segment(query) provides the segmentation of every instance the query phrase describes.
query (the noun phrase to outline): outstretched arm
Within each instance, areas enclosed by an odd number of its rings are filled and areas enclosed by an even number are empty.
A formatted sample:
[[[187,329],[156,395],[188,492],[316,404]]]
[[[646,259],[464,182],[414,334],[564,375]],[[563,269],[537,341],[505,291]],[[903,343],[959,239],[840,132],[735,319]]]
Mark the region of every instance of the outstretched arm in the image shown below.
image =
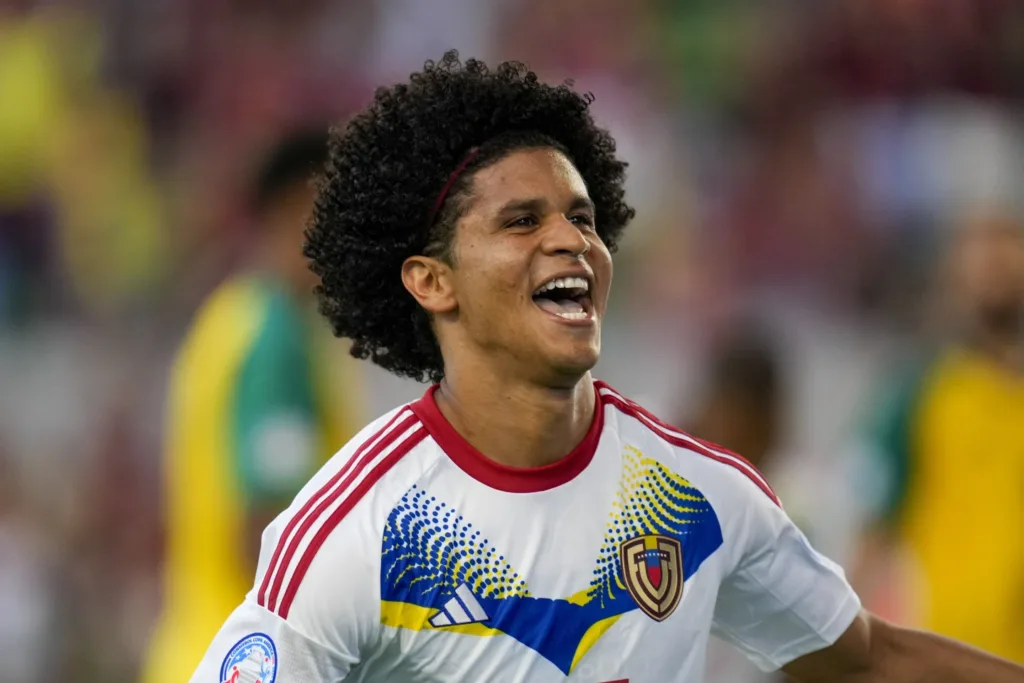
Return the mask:
[[[795,660],[784,668],[787,673],[803,683],[1024,683],[1024,667],[1020,666],[957,642],[933,634],[894,626],[863,610],[843,635],[831,646]]]

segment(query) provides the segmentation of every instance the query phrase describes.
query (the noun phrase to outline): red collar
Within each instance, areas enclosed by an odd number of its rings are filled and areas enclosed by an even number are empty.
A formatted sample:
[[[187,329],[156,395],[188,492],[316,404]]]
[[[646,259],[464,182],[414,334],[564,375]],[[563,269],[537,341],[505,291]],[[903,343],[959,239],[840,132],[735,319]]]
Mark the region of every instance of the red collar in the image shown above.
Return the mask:
[[[590,463],[596,451],[603,428],[604,412],[602,401],[595,381],[596,402],[593,421],[584,439],[568,455],[553,463],[541,467],[525,468],[513,467],[499,463],[482,454],[462,437],[451,425],[440,411],[434,397],[438,385],[431,386],[420,400],[413,403],[411,407],[437,443],[453,462],[474,479],[492,488],[507,492],[518,493],[538,492],[554,488],[570,481],[583,471]]]

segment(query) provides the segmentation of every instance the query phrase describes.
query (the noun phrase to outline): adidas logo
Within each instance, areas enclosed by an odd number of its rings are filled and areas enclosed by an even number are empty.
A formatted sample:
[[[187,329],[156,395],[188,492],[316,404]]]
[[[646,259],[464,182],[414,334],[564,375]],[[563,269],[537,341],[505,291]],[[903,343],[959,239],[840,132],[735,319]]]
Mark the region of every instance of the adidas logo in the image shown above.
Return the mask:
[[[456,589],[455,593],[444,605],[441,610],[428,621],[434,628],[483,622],[490,618],[464,582]]]

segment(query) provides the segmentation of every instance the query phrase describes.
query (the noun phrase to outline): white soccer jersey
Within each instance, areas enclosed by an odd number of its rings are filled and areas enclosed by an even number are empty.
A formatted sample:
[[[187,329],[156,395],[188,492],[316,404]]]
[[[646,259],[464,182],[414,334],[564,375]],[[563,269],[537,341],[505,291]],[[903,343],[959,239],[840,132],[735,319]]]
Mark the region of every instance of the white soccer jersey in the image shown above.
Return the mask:
[[[833,643],[853,621],[861,605],[837,566],[814,551],[784,513],[768,484],[745,460],[670,427],[598,381],[599,405],[586,439],[562,461],[537,469],[515,469],[490,461],[461,438],[437,409],[431,388],[424,397],[377,420],[355,437],[303,490],[289,509],[266,529],[255,586],[216,637],[192,681],[265,683],[360,682],[696,683],[703,680],[706,644],[713,633],[732,643],[766,671]]]

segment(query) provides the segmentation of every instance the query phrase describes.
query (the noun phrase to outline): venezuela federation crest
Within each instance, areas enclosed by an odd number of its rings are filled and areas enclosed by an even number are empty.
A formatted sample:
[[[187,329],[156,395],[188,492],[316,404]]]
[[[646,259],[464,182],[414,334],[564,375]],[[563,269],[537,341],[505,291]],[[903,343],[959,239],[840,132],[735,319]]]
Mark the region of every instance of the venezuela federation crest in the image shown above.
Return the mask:
[[[624,584],[632,597],[643,612],[656,621],[663,621],[675,610],[681,598],[683,590],[683,573],[681,544],[679,540],[665,535],[649,534],[624,541],[620,546],[620,557]]]

